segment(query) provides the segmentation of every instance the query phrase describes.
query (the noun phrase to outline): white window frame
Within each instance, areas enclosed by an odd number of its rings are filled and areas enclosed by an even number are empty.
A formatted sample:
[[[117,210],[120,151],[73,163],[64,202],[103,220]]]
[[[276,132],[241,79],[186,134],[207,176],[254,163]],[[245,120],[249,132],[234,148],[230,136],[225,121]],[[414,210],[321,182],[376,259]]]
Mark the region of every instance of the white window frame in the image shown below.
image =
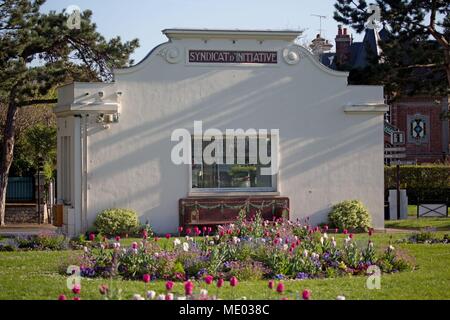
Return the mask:
[[[272,175],[272,187],[268,188],[269,187],[237,188],[192,188],[192,165],[189,165],[189,180],[189,196],[217,196],[219,195],[236,196],[253,195],[251,196],[260,195],[280,195],[279,188],[279,178],[280,172],[278,171],[276,175]],[[277,133],[274,137],[278,143],[276,144],[277,148],[275,153],[278,158],[278,165],[280,168],[279,136]],[[201,139],[204,137],[212,137],[207,135],[191,135],[195,139]],[[246,137],[252,136],[254,135],[243,135]],[[192,159],[192,153],[188,156]],[[192,152],[192,148],[190,148],[190,152]]]

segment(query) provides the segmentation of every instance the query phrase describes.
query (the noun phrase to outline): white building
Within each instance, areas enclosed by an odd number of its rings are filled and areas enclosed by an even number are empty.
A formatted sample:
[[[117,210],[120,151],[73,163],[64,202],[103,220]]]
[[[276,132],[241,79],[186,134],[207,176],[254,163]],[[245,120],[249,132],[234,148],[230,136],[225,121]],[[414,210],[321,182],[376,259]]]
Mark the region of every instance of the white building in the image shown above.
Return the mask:
[[[148,221],[158,233],[175,232],[179,224],[179,199],[192,197],[281,196],[289,198],[291,219],[310,217],[312,223],[325,222],[331,205],[343,200],[359,199],[369,208],[375,227],[384,228],[383,114],[386,110],[383,97],[383,88],[378,86],[348,86],[348,74],[334,71],[319,63],[308,50],[294,43],[299,31],[249,31],[172,29],[162,31],[170,40],[158,46],[140,63],[130,68],[115,70],[113,83],[73,83],[60,88],[55,112],[58,118],[58,202],[64,204],[64,229],[70,235],[76,235],[92,225],[98,212],[107,208],[129,208],[137,211],[143,223]],[[185,128],[193,132],[194,121],[203,121],[203,129],[279,129],[277,158],[280,172],[273,177],[259,176],[250,182],[236,184],[231,175],[231,166],[176,165],[171,160],[171,151],[177,143],[170,140],[174,129]]]

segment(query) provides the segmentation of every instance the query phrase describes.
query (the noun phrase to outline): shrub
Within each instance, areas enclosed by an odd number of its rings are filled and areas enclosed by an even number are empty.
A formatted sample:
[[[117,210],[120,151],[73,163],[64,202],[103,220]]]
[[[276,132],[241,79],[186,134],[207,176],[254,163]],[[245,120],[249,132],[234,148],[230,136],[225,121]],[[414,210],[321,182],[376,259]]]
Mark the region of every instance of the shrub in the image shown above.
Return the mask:
[[[126,209],[108,209],[103,211],[98,215],[94,224],[97,230],[102,234],[107,236],[111,236],[133,234],[137,233],[140,225],[138,219],[136,212],[132,210]]]
[[[69,248],[69,241],[64,236],[60,235],[33,235],[35,236],[23,237],[19,237],[14,240],[17,242],[18,249],[31,250],[49,250],[54,251],[61,250],[65,250]]]
[[[333,206],[332,210],[329,215],[329,221],[332,226],[342,229],[359,230],[368,230],[371,226],[371,218],[367,210],[361,202],[356,200],[347,200],[349,201],[344,201]]]
[[[418,198],[428,201],[433,200],[448,201],[450,192],[450,166],[443,164],[428,164],[419,166],[409,165],[400,167],[400,176],[401,188],[407,190],[408,199],[410,203],[415,204]],[[385,189],[396,189],[396,166],[385,167]]]

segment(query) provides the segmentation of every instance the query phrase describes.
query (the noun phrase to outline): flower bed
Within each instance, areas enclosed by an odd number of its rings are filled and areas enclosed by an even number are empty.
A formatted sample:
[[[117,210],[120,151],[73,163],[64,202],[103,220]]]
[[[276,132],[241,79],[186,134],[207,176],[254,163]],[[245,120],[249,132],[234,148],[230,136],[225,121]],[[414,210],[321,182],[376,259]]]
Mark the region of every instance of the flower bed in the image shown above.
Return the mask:
[[[394,247],[389,246],[384,250],[378,251],[374,248],[374,244],[371,240],[360,246],[347,231],[343,230],[346,238],[339,243],[334,237],[327,234],[329,228],[313,228],[307,223],[293,222],[281,220],[271,222],[263,220],[258,215],[247,221],[242,215],[236,224],[230,224],[222,227],[214,234],[207,228],[179,229],[179,236],[174,238],[166,234],[167,241],[162,242],[157,238],[151,238],[145,233],[139,243],[135,242],[127,248],[121,246],[120,238],[100,242],[92,241],[90,246],[86,246],[79,262],[82,276],[89,277],[112,277],[119,276],[129,279],[141,279],[146,273],[153,279],[161,279],[177,281],[185,281],[191,279],[203,279],[206,275],[229,280],[234,276],[240,280],[275,279],[301,279],[324,278],[348,275],[364,275],[370,266],[378,266],[382,272],[389,273],[401,271],[411,267],[405,260],[397,256]]]

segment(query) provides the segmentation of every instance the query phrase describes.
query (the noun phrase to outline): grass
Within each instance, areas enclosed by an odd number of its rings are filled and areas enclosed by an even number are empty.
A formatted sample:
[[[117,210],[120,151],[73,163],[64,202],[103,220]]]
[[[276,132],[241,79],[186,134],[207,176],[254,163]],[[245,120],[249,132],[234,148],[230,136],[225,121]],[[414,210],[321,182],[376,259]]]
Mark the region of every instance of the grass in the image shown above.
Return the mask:
[[[301,291],[306,288],[311,289],[313,299],[334,299],[339,295],[344,295],[348,299],[450,299],[450,251],[448,245],[440,244],[431,245],[407,244],[394,244],[396,249],[414,258],[417,268],[412,271],[389,275],[382,275],[381,290],[367,290],[365,277],[351,277],[317,280],[295,281],[285,281],[287,298],[296,298]],[[58,273],[59,267],[73,255],[74,251],[48,252],[0,252],[0,299],[46,299],[55,300],[61,292],[70,297],[71,295],[66,285],[67,277]],[[219,297],[223,299],[239,298],[244,296],[250,299],[280,299],[279,295],[273,292],[269,294],[267,287],[267,281],[240,282],[237,288],[233,289],[227,284],[220,290]],[[83,278],[81,283],[82,287],[82,299],[101,299],[98,289],[99,285],[106,283],[110,285],[109,280],[101,279],[87,279]],[[122,298],[130,299],[134,293],[144,294],[145,287],[143,282],[135,281],[113,280],[112,285],[119,287],[123,290]],[[400,234],[383,234],[379,233],[372,236],[377,247],[385,247],[392,241],[407,237],[408,233]],[[159,292],[164,292],[164,281],[157,281],[149,284],[147,289]],[[368,235],[356,235],[355,240],[365,244],[368,239]],[[174,286],[174,293],[183,293],[183,286],[180,282]],[[126,243],[131,243],[134,239],[125,239]],[[196,288],[207,285],[197,283]],[[209,291],[214,294],[215,288]]]
[[[435,218],[429,217],[431,218],[410,219],[404,220],[390,221],[386,221],[385,224],[386,228],[404,229],[418,230],[426,228],[434,228],[437,230],[446,230],[450,231],[450,218]]]

